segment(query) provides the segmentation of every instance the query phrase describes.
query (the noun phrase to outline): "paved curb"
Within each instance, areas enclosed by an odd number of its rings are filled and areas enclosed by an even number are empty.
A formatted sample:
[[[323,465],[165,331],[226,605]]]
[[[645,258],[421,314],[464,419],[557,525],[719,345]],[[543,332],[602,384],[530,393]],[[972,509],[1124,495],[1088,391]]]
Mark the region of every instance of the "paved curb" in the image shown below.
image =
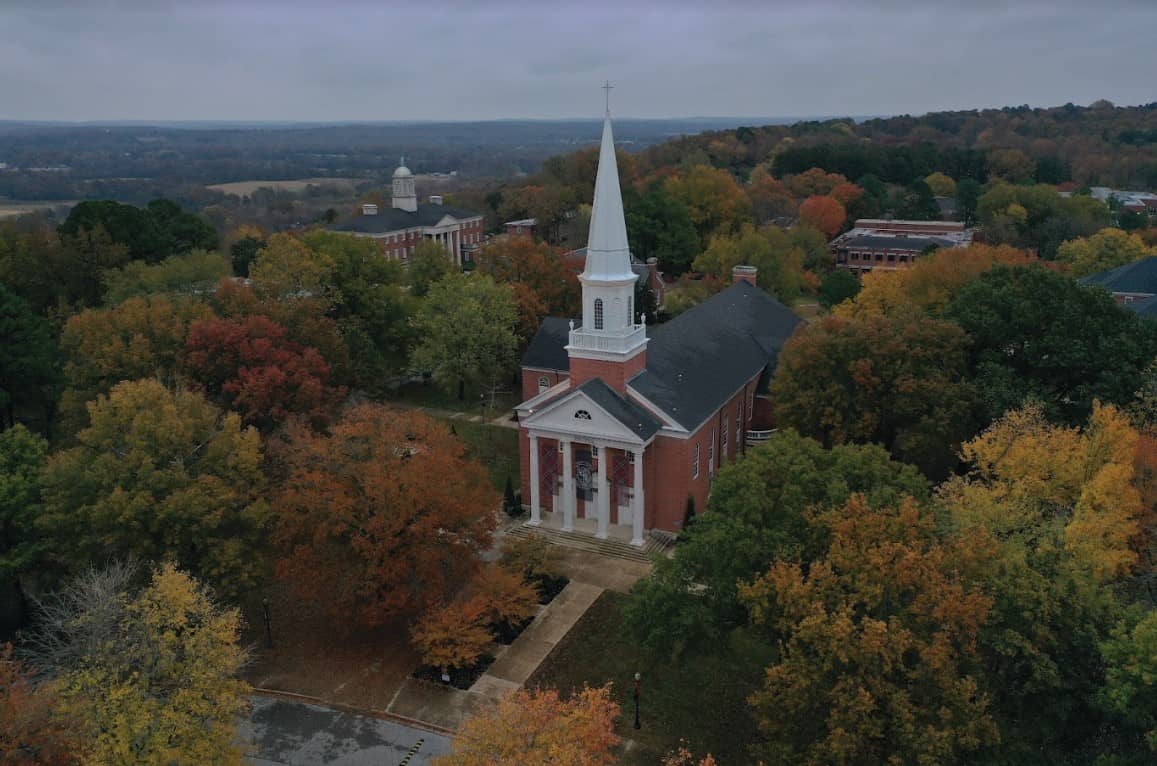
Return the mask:
[[[451,729],[386,711],[374,709],[365,709],[325,700],[311,696],[292,692],[256,687],[251,687],[251,694],[307,703],[346,713],[399,723],[411,727],[423,729],[441,735],[452,737],[456,734],[456,730]]]

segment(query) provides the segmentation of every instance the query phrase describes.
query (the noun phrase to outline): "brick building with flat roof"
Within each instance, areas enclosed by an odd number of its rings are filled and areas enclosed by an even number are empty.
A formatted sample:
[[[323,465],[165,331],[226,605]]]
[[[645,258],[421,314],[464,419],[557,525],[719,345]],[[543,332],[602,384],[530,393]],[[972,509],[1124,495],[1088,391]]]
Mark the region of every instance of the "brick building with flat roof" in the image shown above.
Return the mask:
[[[922,221],[867,219],[858,219],[852,229],[833,240],[830,245],[838,268],[861,272],[877,269],[892,270],[906,268],[926,253],[936,249],[968,246],[972,241],[973,230],[965,227],[963,223],[948,221]]]

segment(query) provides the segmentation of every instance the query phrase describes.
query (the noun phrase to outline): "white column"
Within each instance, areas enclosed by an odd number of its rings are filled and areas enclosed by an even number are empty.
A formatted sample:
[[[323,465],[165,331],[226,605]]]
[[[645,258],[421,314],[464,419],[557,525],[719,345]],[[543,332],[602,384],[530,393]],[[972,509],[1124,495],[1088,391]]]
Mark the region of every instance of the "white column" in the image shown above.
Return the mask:
[[[541,524],[540,495],[539,452],[538,436],[529,434],[530,463],[529,467],[530,475],[530,491],[531,519],[529,524],[536,526]]]
[[[609,469],[610,465],[608,450],[605,446],[598,447],[597,502],[597,532],[596,537],[603,539],[607,538],[609,525],[610,507]]]
[[[575,489],[572,462],[572,445],[570,440],[561,440],[563,451],[563,494],[562,501],[564,517],[562,531],[573,531],[576,507]]]
[[[631,545],[641,546],[645,543],[643,537],[644,529],[644,512],[645,506],[644,499],[643,472],[643,450],[641,449],[635,452],[634,472],[634,482],[632,502],[632,511],[633,531]]]

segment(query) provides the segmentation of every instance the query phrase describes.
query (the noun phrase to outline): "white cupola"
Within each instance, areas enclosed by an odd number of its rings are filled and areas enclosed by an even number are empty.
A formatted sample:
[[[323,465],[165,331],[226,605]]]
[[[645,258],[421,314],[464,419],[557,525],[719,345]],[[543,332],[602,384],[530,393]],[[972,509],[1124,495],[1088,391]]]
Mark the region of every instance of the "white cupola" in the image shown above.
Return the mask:
[[[417,212],[417,198],[415,190],[413,174],[405,164],[404,156],[400,161],[400,165],[393,174],[393,208],[404,210],[410,212]]]

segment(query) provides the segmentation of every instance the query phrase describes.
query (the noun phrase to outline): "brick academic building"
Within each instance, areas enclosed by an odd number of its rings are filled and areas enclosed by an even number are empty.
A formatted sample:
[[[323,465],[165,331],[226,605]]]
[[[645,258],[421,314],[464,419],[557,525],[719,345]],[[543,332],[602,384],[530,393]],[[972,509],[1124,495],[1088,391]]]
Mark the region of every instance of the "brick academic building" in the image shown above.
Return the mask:
[[[874,269],[892,270],[908,268],[921,256],[936,249],[968,246],[972,241],[973,231],[958,222],[858,219],[852,229],[833,240],[830,245],[837,267],[857,272],[870,271]]]
[[[780,349],[802,320],[783,305],[755,286],[755,269],[737,266],[732,285],[702,304],[655,328],[637,320],[632,303],[637,275],[630,256],[609,113],[604,122],[585,266],[580,276],[583,294],[581,319],[551,318],[544,321],[522,360],[523,403],[519,405],[522,497],[529,500],[530,523],[629,539],[633,545],[643,545],[648,531],[678,532],[682,527],[689,496],[702,512],[718,466],[743,452],[749,432],[771,428],[767,389]]]

